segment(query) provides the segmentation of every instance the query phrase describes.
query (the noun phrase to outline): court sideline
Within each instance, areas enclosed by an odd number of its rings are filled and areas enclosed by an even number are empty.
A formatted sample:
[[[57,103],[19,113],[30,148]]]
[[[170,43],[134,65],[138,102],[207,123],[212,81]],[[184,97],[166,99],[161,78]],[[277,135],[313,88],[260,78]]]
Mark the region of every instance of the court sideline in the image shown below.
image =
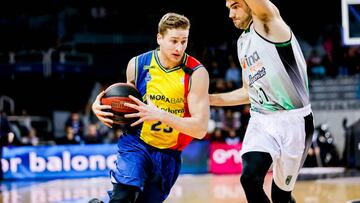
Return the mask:
[[[97,197],[106,202],[108,201],[106,191],[111,189],[111,185],[107,177],[98,177],[96,178],[70,179],[62,179],[45,181],[19,181],[11,182],[7,181],[1,184],[2,190],[0,197],[0,203],[6,203],[86,203],[91,197]],[[186,175],[181,175],[173,188],[169,197],[166,203],[246,203],[245,195],[239,181],[239,175],[214,175],[210,174],[196,175]],[[345,175],[319,176],[316,178],[304,175],[300,177],[293,193],[297,200],[297,203],[345,203],[351,200],[360,199],[360,174],[358,172]],[[265,191],[269,194],[271,183],[271,173],[269,173],[265,180]]]

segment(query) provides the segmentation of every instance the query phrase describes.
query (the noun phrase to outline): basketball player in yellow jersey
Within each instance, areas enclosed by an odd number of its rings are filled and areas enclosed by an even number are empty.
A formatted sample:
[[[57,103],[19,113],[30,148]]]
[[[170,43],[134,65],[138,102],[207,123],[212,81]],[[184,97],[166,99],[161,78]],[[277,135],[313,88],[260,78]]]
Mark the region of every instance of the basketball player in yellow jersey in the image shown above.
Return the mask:
[[[173,13],[167,13],[161,19],[158,26],[157,42],[160,48],[138,55],[130,60],[127,67],[127,83],[135,85],[143,97],[143,101],[130,97],[137,105],[127,103],[126,106],[136,109],[139,113],[127,114],[126,117],[139,118],[120,138],[118,142],[118,156],[116,169],[111,171],[111,178],[113,185],[113,189],[110,202],[143,202],[160,203],[166,199],[179,174],[181,162],[181,152],[190,142],[194,138],[200,139],[205,136],[209,117],[209,97],[208,93],[209,83],[208,73],[199,61],[185,53],[188,42],[190,23],[185,16]],[[104,95],[103,91],[98,96],[92,107],[95,114],[103,123],[110,127],[112,126],[111,113],[104,111],[112,107],[100,104],[100,98]]]

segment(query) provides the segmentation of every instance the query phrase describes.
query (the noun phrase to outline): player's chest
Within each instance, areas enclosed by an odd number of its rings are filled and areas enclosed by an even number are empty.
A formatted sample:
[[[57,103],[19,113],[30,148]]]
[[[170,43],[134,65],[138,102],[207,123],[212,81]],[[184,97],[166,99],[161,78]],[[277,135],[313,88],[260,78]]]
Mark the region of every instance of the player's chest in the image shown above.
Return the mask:
[[[250,40],[239,40],[238,45],[238,53],[239,61],[241,66],[245,81],[251,87],[253,83],[257,82],[257,81],[266,76],[267,73],[266,68],[264,62],[264,50],[260,47]]]
[[[148,79],[146,84],[147,94],[152,95],[157,95],[156,101],[157,100],[164,100],[169,99],[173,101],[178,99],[179,98],[183,98],[185,94],[185,79],[184,74],[180,72],[182,71],[176,72],[165,73],[160,70],[161,71],[153,71],[149,72],[149,78],[151,78],[152,79]]]

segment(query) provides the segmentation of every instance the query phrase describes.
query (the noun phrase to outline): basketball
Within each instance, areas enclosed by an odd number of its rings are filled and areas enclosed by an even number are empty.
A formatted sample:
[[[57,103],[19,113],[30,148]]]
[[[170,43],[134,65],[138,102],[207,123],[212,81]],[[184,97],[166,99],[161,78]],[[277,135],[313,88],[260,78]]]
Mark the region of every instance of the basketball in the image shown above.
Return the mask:
[[[124,115],[127,114],[131,113],[135,113],[138,111],[135,109],[131,108],[124,105],[124,103],[131,103],[136,104],[134,101],[129,98],[129,95],[131,95],[142,101],[142,98],[140,92],[132,85],[125,83],[115,83],[106,88],[104,96],[101,99],[101,104],[105,105],[109,105],[111,106],[111,110],[110,111],[115,115],[112,117],[113,121],[113,125],[129,124],[137,120],[139,118],[125,118]]]

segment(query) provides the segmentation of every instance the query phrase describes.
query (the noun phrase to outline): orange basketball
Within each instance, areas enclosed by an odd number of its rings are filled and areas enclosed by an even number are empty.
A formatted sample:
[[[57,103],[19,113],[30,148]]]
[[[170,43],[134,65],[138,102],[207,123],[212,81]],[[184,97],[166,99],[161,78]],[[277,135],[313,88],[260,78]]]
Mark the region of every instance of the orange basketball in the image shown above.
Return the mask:
[[[132,103],[136,104],[129,98],[129,94],[137,98],[142,102],[142,98],[140,92],[132,85],[125,83],[115,83],[106,88],[104,96],[101,99],[101,104],[109,105],[111,106],[111,110],[110,111],[115,115],[112,117],[114,124],[114,125],[127,124],[131,123],[137,120],[139,118],[125,118],[124,115],[126,114],[138,112],[136,111],[138,110],[125,106],[124,103]]]

